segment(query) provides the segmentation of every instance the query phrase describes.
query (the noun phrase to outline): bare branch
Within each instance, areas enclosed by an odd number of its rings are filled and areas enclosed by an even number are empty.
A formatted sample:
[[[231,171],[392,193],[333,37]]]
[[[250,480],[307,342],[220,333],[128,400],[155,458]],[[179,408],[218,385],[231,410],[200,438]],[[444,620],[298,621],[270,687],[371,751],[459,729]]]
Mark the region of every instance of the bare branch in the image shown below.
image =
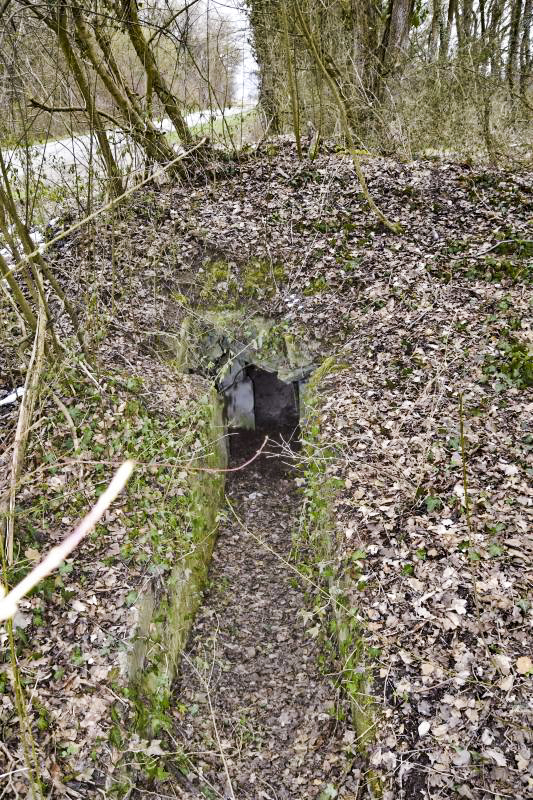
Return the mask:
[[[91,110],[85,107],[50,107],[30,97],[29,104],[32,108],[37,108],[52,114],[55,113],[83,113],[90,116],[92,112]],[[94,108],[94,112],[100,116],[110,121],[114,125],[119,128],[124,128],[123,124],[117,120],[110,114],[102,110]]]

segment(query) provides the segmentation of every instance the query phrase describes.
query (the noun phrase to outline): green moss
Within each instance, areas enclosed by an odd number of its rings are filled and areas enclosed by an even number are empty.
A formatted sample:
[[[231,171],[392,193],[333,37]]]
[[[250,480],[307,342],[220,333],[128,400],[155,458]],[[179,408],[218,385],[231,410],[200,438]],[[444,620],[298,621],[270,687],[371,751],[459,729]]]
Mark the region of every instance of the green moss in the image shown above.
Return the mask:
[[[218,514],[224,499],[224,475],[218,472],[200,472],[188,477],[186,499],[182,515],[177,519],[179,527],[187,526],[190,543],[186,550],[172,548],[174,565],[164,581],[164,592],[156,595],[153,587],[146,590],[139,608],[139,621],[135,645],[130,660],[130,697],[134,700],[136,730],[144,737],[158,736],[171,725],[170,709],[171,685],[207,580],[208,569],[216,536]],[[202,442],[209,455],[196,463],[203,468],[223,468],[226,463],[225,446],[208,447],[220,438],[222,419],[218,398],[213,394],[201,403],[203,425]],[[149,762],[159,773],[159,779],[163,780],[163,764]],[[176,534],[171,526],[165,536],[166,547]],[[148,764],[139,765],[149,773]]]
[[[43,383],[63,398],[76,429],[77,447],[63,414],[48,413],[40,430],[47,444],[46,454],[29,453],[29,458],[39,458],[50,466],[40,491],[30,494],[17,511],[17,555],[10,583],[20,580],[32,566],[23,554],[29,547],[42,549],[42,536],[61,525],[59,518],[78,519],[107,484],[117,461],[131,456],[138,464],[120,500],[120,553],[110,557],[105,546],[99,554],[98,544],[109,532],[104,525],[98,527],[93,537],[96,558],[106,555],[106,564],[112,569],[115,559],[133,566],[137,582],[141,565],[144,576],[155,575],[140,586],[135,583],[125,599],[125,607],[137,606],[137,627],[120,675],[115,675],[114,689],[130,697],[134,711],[134,728],[140,733],[155,734],[169,726],[170,687],[201,596],[216,535],[217,520],[224,496],[224,474],[214,471],[226,466],[222,413],[217,394],[207,389],[199,394],[196,386],[187,404],[177,407],[173,416],[158,415],[143,405],[142,382],[137,376],[98,376],[103,389],[97,389],[73,369],[64,367],[46,376]],[[84,585],[84,562],[73,560],[39,586],[35,594],[41,601],[35,612],[34,624],[47,623],[50,602],[59,607],[68,602],[62,577],[70,572],[80,586]],[[109,741],[119,749],[132,733],[132,718],[126,719],[121,703],[112,713]],[[78,469],[64,470],[65,460],[83,456],[84,482],[80,488]],[[18,646],[22,656],[31,657],[31,640],[21,628]],[[84,653],[79,647],[65,653],[76,666],[84,663]],[[164,767],[151,761],[140,767],[163,779]],[[41,713],[36,726],[41,731],[53,724]],[[71,754],[65,751],[61,766],[68,771]],[[49,483],[55,477],[62,479],[60,492]],[[182,464],[193,464],[199,470],[183,469]]]
[[[462,274],[467,278],[474,280],[481,280],[500,283],[506,281],[513,284],[522,283],[529,285],[533,282],[533,266],[531,262],[521,260],[515,251],[514,259],[491,254],[472,262],[466,258],[455,261],[448,267],[448,271],[433,268],[432,273],[438,275],[448,282],[454,274]]]
[[[307,296],[311,296],[326,291],[328,288],[328,284],[326,279],[322,276],[316,276],[318,277],[311,278],[308,284],[304,289],[303,294]]]
[[[203,266],[204,273],[202,287],[200,293],[200,304],[202,308],[215,309],[235,309],[236,307],[239,294],[237,280],[231,266],[227,261],[209,261]]]
[[[333,637],[335,654],[342,688],[349,701],[353,725],[357,733],[358,750],[364,755],[372,738],[375,725],[376,709],[371,699],[373,652],[366,645],[361,625],[357,620],[357,610],[350,599],[351,590],[358,579],[352,564],[349,572],[343,572],[341,568],[330,566],[338,563],[335,537],[334,502],[339,485],[338,479],[329,475],[327,467],[335,458],[335,453],[323,442],[320,425],[321,386],[331,371],[342,368],[330,357],[314,373],[303,398],[302,440],[305,444],[302,466],[305,475],[304,502],[300,530],[295,534],[294,551],[308,553],[305,567],[310,568],[314,583],[322,587],[318,603],[324,606],[323,594],[327,593],[333,611],[327,623],[324,640],[329,641]],[[369,769],[366,776],[367,786],[372,797],[380,797],[382,793],[380,781],[373,770]]]
[[[305,336],[299,337],[292,334],[285,323],[276,323],[259,315],[247,314],[242,310],[223,308],[204,313],[202,323],[193,319],[187,336],[189,368],[204,374],[213,374],[220,366],[220,359],[231,354],[235,357],[243,357],[265,369],[277,372],[280,379],[286,381],[297,380],[308,371],[313,362],[313,354],[305,348]]]
[[[274,293],[278,287],[286,281],[286,273],[284,268],[281,264],[273,265],[266,261],[257,259],[253,259],[245,265],[242,271],[242,283],[243,293],[249,297],[262,297],[266,294],[270,295]]]
[[[206,263],[203,268],[203,282],[200,294],[200,301],[203,308],[214,310],[230,310],[240,308],[244,299],[251,300],[257,300],[271,297],[286,280],[286,274],[283,265],[272,265],[266,261],[258,259],[253,259],[246,264],[240,267],[235,264],[221,260],[215,260]]]

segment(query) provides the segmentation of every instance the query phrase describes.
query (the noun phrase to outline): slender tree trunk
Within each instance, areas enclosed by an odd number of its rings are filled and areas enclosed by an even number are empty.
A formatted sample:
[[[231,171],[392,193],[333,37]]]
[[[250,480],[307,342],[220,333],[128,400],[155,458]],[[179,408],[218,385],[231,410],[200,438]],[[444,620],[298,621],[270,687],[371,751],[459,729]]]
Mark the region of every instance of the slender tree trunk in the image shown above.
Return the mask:
[[[42,294],[41,280],[38,268],[48,281],[63,304],[66,312],[70,319],[84,355],[89,359],[76,311],[68,299],[65,293],[41,254],[37,249],[26,224],[20,218],[11,190],[3,156],[0,150],[0,172],[2,177],[4,188],[0,188],[0,200],[17,233],[34,276],[34,285],[38,293]],[[47,303],[43,295],[42,300],[48,316],[54,342],[57,344]]]
[[[386,23],[379,49],[379,71],[378,84],[376,93],[378,98],[382,103],[387,78],[393,72],[399,57],[405,49],[408,38],[410,26],[410,17],[413,7],[414,0],[389,0]]]
[[[298,156],[302,161],[302,152],[300,130],[300,123],[298,102],[295,77],[293,70],[293,64],[291,47],[289,37],[287,10],[285,3],[282,2],[280,7],[286,63],[292,118]]]
[[[454,13],[456,27],[458,47],[459,52],[463,50],[465,43],[464,19],[462,13],[460,12],[459,5],[458,1],[456,0],[455,4]]]
[[[139,96],[132,90],[124,79],[114,55],[110,36],[102,23],[97,22],[93,27],[95,38],[102,53],[106,64],[109,70],[112,74],[117,84],[126,95],[128,99],[137,112],[142,116],[142,111],[141,102]]]
[[[64,306],[65,310],[69,317],[82,350],[88,361],[90,360],[86,347],[75,308],[70,302],[49,266],[37,249],[33,240],[24,222],[21,220],[13,201],[7,194],[3,193],[1,200],[6,203],[7,212],[11,218],[23,247],[26,256],[32,256],[28,259],[34,275],[34,283],[38,291],[42,293],[39,270],[49,283]],[[43,295],[42,300],[48,317],[50,328],[53,332],[52,320],[47,302]]]
[[[21,254],[9,228],[7,217],[7,208],[4,190],[0,186],[0,232],[3,236],[11,252],[15,262],[21,261]],[[38,303],[38,294],[33,282],[33,279],[28,270],[25,264],[21,269],[22,278],[30,296],[36,306]],[[0,165],[5,166],[1,152],[0,153]]]
[[[175,96],[170,90],[162,74],[159,69],[151,47],[146,40],[138,16],[136,0],[115,0],[116,4],[122,9],[122,16],[129,37],[138,57],[150,78],[154,91],[162,103],[166,113],[172,122],[183,144],[189,147],[193,142],[193,137],[186,124]]]
[[[361,57],[362,68],[361,70],[363,86],[371,103],[376,99],[374,92],[376,84],[376,79],[379,68],[378,59],[380,36],[380,29],[381,19],[379,11],[378,4],[371,0],[367,0],[362,6],[362,13],[358,15],[357,22],[360,40],[362,44]]]
[[[156,129],[151,121],[146,118],[136,105],[132,103],[126,93],[122,91],[113,73],[107,70],[97,50],[97,41],[89,28],[79,7],[73,6],[72,11],[81,48],[84,54],[91,64],[123,115],[129,122],[131,135],[134,140],[145,152],[147,156],[158,163],[165,164],[172,160],[176,154]]]
[[[512,99],[515,92],[516,77],[518,70],[518,63],[520,36],[520,24],[522,13],[522,0],[514,0],[511,10],[511,21],[510,25],[508,54],[506,76]]]
[[[443,37],[441,41],[439,56],[439,59],[444,62],[448,59],[449,46],[451,35],[457,0],[449,0],[448,5],[446,21],[446,25],[443,28]]]
[[[533,0],[525,0],[522,22],[522,38],[520,48],[520,92],[523,99],[526,99],[527,87],[528,81],[531,77],[532,68],[531,45],[531,24],[533,13]]]
[[[332,73],[331,68],[325,58],[326,54],[320,52],[315,38],[301,10],[298,0],[294,0],[296,15],[300,29],[305,39],[311,55],[317,66],[321,71],[331,91],[339,110],[343,132],[349,149],[362,192],[370,208],[386,228],[395,233],[401,233],[401,225],[391,222],[376,204],[368,188],[359,157],[355,149],[350,123],[349,110],[345,99],[337,81],[336,75]],[[327,60],[331,63],[331,57]]]
[[[464,34],[465,44],[468,44],[471,40],[473,31],[474,23],[473,0],[462,0],[462,26]]]
[[[485,35],[486,27],[485,4],[485,0],[479,0],[480,23],[481,29],[481,34],[483,38]]]
[[[505,5],[505,0],[495,0],[491,10],[490,22],[488,26],[488,45],[490,53],[491,71],[492,78],[501,79],[501,23]]]
[[[442,0],[433,0],[433,9],[428,44],[428,57],[431,62],[435,61],[437,57],[439,41],[441,40],[442,32]]]
[[[24,319],[28,324],[32,331],[36,331],[37,323],[36,318],[32,310],[7,263],[0,252],[0,275],[5,279],[21,313]]]
[[[95,132],[110,182],[111,196],[118,197],[124,190],[120,171],[113,156],[102,120],[96,111],[93,95],[87,82],[83,68],[76,54],[70,44],[66,27],[67,21],[66,12],[64,4],[60,3],[57,8],[57,15],[56,19],[44,17],[43,22],[57,35],[59,44],[82,96],[90,119]]]

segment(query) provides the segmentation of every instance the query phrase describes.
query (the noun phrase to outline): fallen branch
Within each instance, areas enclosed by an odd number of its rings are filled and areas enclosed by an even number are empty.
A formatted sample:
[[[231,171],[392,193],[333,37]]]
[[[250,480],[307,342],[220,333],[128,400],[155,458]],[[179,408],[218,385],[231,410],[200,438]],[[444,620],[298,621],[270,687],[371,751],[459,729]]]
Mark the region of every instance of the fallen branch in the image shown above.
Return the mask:
[[[72,435],[74,451],[80,451],[80,445],[75,425],[69,410],[56,394],[52,391],[52,398],[59,409],[63,413]],[[80,489],[82,487],[83,475],[83,467],[80,463],[79,470]]]
[[[210,689],[210,681],[212,676],[213,668],[215,661],[215,649],[213,649],[213,658],[209,680],[202,675],[197,667],[184,652],[183,656],[195,673],[200,681],[204,686],[214,733],[218,748],[219,753],[223,764],[227,784],[226,795],[232,800],[236,800],[230,774],[227,760],[225,756],[224,751],[218,729],[215,712],[212,703]],[[213,648],[216,648],[216,637],[215,635]]]
[[[500,246],[507,244],[517,244],[517,239],[506,239],[496,243],[487,249],[476,254],[472,254],[464,253],[456,255],[448,255],[447,258],[451,260],[477,259],[483,257]],[[527,239],[519,240],[519,242],[525,242],[523,243],[532,244],[533,240]]]
[[[178,468],[185,471],[202,472],[213,474],[224,473],[234,473],[242,470],[254,462],[261,454],[270,438],[266,436],[260,447],[250,459],[243,463],[235,467],[226,468],[206,467],[202,467],[171,461],[155,461],[145,462],[137,460],[136,464],[140,467],[160,468],[161,467]],[[56,469],[59,463],[74,464],[88,464],[99,465],[104,464],[114,466],[121,462],[110,460],[95,460],[67,458],[60,461],[56,461],[52,466]]]
[[[78,545],[85,536],[92,531],[105,512],[123,489],[134,468],[134,462],[130,460],[123,463],[113,478],[107,489],[101,495],[95,505],[69,536],[65,538],[61,544],[53,548],[43,560],[18,584],[6,596],[6,588],[0,584],[0,621],[8,619],[15,615],[19,601],[57,568]]]
[[[148,183],[152,181],[165,173],[180,161],[184,159],[200,148],[206,143],[208,137],[204,137],[187,151],[182,153],[170,161],[162,168],[151,174],[139,183],[131,187],[124,192],[79,221],[49,240],[40,245],[40,247],[24,255],[8,272],[13,275],[20,270],[35,257],[50,249],[53,245],[69,236],[97,217],[104,212],[112,209],[128,197]]]

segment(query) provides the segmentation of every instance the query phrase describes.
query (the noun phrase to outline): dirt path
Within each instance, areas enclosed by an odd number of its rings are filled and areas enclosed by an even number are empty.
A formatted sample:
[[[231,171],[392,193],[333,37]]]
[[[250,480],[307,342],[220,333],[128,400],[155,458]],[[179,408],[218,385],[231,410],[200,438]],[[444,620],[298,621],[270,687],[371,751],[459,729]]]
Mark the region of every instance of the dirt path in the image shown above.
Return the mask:
[[[337,695],[328,677],[321,672],[318,663],[318,649],[305,629],[300,612],[306,607],[302,591],[294,586],[294,572],[263,547],[232,518],[221,530],[210,573],[210,589],[198,617],[175,691],[176,740],[189,755],[194,766],[188,776],[195,789],[184,789],[183,797],[228,797],[273,800],[304,798],[357,797],[357,769],[346,775],[350,761],[346,758],[345,723],[337,721]],[[262,457],[249,468],[232,476],[228,489],[229,498],[246,527],[284,557],[290,555],[291,533],[300,511],[293,470],[279,458]],[[241,462],[257,449],[261,437],[247,435],[233,454],[234,462]],[[219,753],[223,749],[227,772]]]

